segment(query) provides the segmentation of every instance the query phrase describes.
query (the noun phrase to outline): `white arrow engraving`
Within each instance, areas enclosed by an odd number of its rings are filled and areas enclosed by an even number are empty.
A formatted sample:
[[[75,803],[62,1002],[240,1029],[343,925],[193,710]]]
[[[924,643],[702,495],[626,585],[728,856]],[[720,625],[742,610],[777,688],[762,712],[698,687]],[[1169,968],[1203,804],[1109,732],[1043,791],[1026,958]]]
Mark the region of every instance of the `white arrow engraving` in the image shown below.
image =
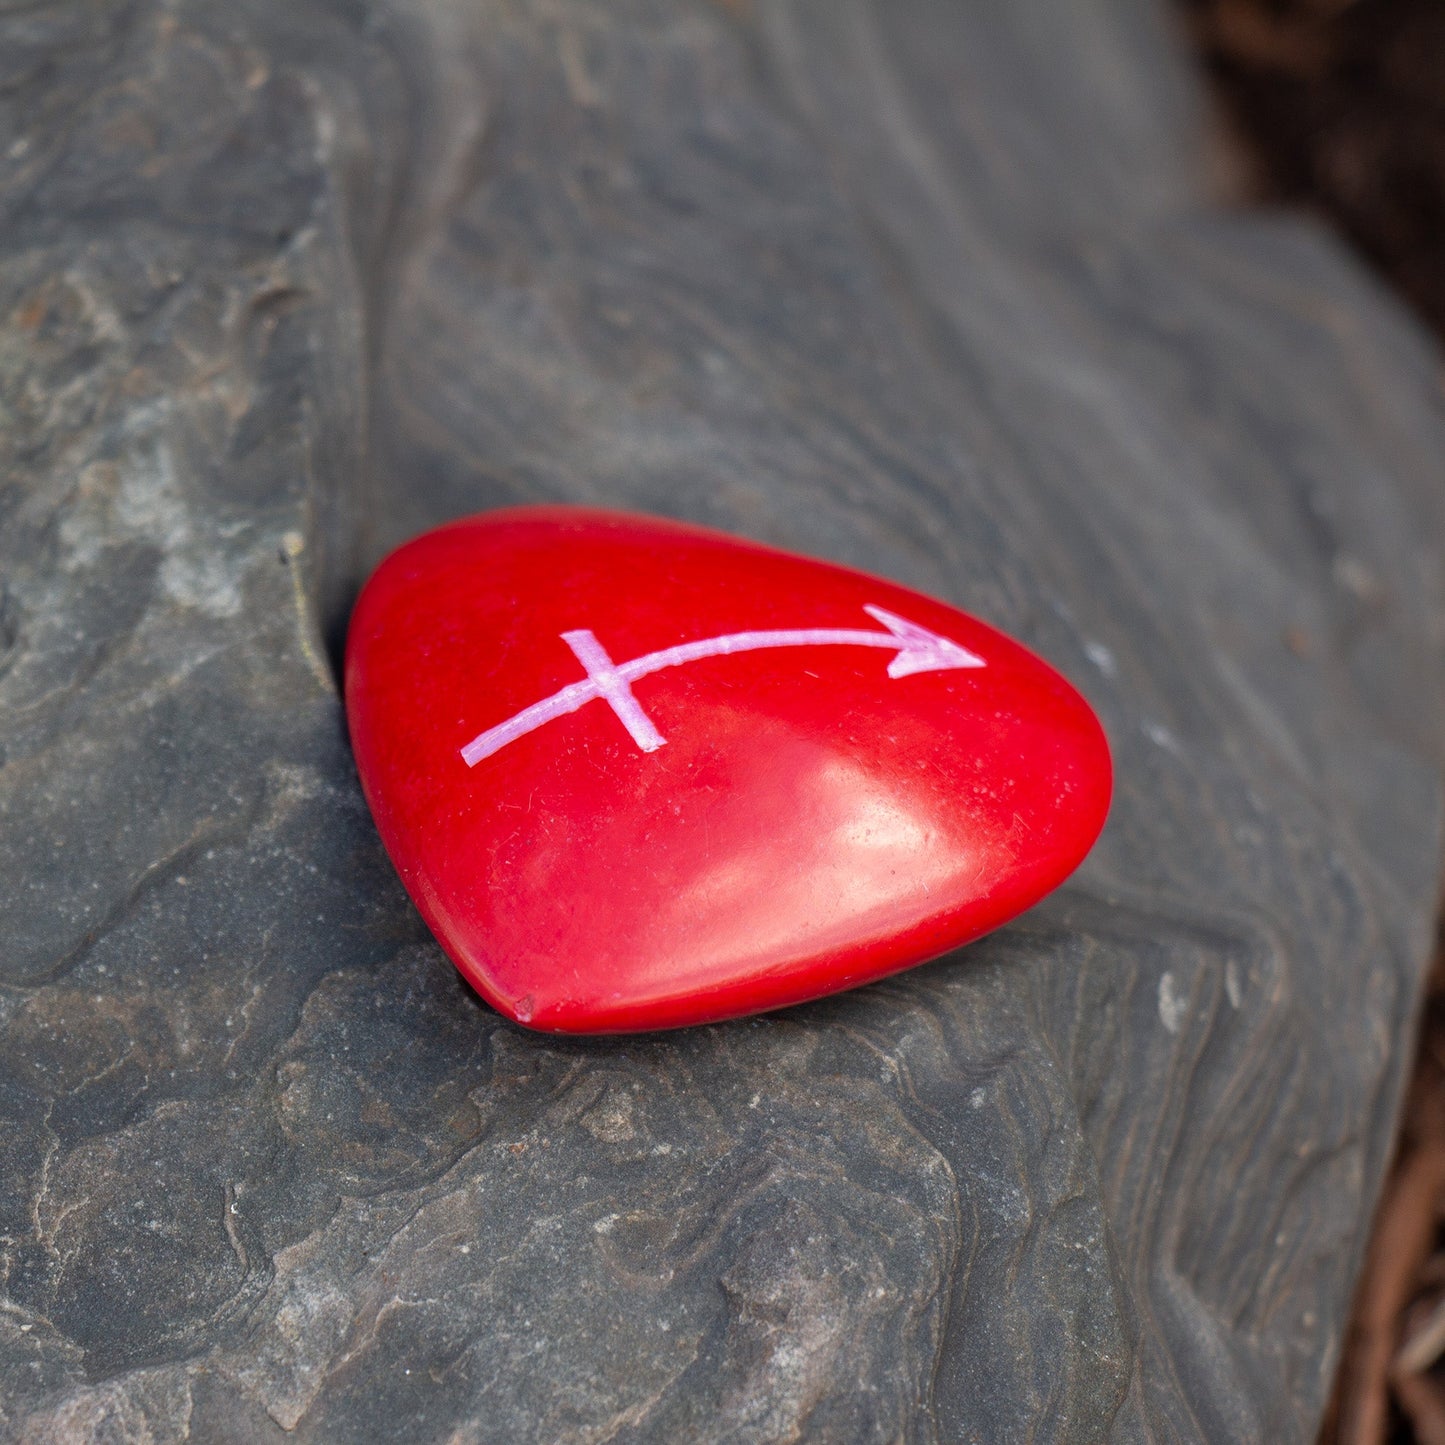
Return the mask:
[[[572,713],[593,699],[604,698],[642,751],[651,753],[666,743],[631,691],[632,683],[655,672],[708,657],[768,648],[822,645],[870,646],[896,651],[886,671],[892,679],[935,670],[984,667],[984,660],[956,643],[878,607],[867,605],[864,610],[888,629],[884,632],[844,629],[802,629],[741,632],[674,646],[616,665],[591,630],[581,629],[561,634],[587,672],[587,676],[482,733],[459,751],[469,768],[548,721]]]

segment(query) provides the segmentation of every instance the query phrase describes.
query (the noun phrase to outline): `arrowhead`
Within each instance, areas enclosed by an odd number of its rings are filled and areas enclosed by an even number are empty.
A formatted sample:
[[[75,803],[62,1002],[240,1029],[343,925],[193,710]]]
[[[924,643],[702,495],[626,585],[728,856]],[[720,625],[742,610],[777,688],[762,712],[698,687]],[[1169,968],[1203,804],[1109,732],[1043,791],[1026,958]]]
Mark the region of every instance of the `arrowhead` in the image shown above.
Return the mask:
[[[897,678],[930,671],[982,667],[986,665],[983,659],[954,642],[876,606],[866,605],[864,610],[899,639],[899,650],[888,667],[888,676]]]

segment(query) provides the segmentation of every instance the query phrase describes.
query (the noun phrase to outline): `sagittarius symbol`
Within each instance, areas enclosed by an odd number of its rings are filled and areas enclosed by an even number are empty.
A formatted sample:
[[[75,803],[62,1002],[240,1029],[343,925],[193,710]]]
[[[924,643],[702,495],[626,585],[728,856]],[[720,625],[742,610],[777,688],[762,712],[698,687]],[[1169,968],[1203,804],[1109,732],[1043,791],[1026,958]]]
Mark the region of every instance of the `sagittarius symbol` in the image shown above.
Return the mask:
[[[827,645],[865,646],[895,651],[887,669],[889,678],[899,678],[923,672],[985,666],[984,660],[956,643],[880,608],[869,604],[862,609],[886,628],[886,632],[845,629],[804,629],[739,632],[688,643],[654,652],[617,665],[590,630],[580,629],[560,634],[586,670],[587,676],[482,733],[459,751],[469,768],[552,719],[572,713],[593,699],[605,699],[641,751],[652,752],[666,743],[631,691],[631,683],[658,671],[712,656],[770,648]]]

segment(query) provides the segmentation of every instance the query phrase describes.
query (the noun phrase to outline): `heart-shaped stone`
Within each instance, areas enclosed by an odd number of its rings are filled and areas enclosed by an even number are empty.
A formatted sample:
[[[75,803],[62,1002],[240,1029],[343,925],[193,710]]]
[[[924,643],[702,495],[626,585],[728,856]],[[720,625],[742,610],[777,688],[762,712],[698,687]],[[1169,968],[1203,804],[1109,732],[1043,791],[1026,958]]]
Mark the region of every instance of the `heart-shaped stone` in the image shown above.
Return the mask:
[[[1103,825],[1112,786],[1108,748],[1094,712],[1059,674],[1002,633],[951,607],[876,578],[678,523],[590,510],[526,507],[453,523],[410,542],[385,559],[364,588],[351,623],[346,662],[347,713],[362,784],[388,851],[417,906],[461,971],[495,1008],[532,1028],[575,1033],[628,1031],[702,1023],[795,1003],[876,979],[976,938],[1040,899],[1079,865]]]

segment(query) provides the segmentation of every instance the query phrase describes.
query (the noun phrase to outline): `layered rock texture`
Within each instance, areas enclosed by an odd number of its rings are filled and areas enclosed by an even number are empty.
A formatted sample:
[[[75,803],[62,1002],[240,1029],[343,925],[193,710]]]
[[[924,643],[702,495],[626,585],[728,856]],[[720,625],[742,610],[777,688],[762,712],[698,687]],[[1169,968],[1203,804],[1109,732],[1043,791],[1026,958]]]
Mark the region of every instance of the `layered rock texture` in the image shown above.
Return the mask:
[[[0,1433],[29,1441],[1309,1441],[1321,1414],[1393,1122],[1432,926],[1440,852],[1445,427],[1436,354],[1351,258],[1308,221],[1227,211],[1214,200],[1197,84],[1151,0],[945,5],[916,0],[174,0],[0,5]],[[1032,644],[1090,696],[1112,737],[1118,792],[1104,840],[1071,885],[1010,928],[892,982],[778,1015],[667,1036],[567,1043],[505,1025],[468,991],[414,914],[380,848],[352,772],[335,675],[350,596],[385,547],[446,517],[532,499],[610,504],[688,518],[891,576],[976,612]]]

